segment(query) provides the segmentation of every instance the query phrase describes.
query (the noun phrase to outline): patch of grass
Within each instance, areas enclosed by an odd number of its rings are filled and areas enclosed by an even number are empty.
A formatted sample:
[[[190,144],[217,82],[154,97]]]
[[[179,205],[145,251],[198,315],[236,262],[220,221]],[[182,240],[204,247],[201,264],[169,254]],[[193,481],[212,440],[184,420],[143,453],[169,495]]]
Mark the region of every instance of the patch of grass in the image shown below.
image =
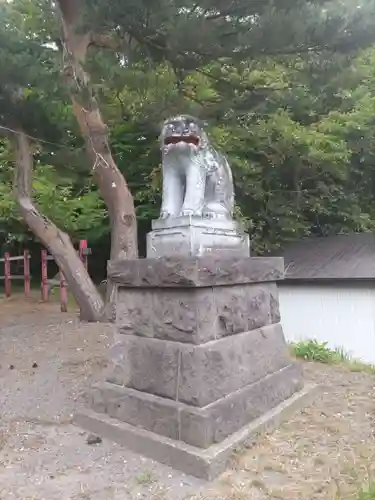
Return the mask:
[[[357,497],[357,500],[375,500],[375,484],[369,484],[367,488],[362,488],[359,493]]]
[[[307,361],[313,361],[331,365],[335,364],[338,365],[342,365],[346,367],[351,371],[356,372],[365,372],[375,374],[375,366],[367,364],[351,358],[349,354],[345,352],[343,348],[337,348],[333,349],[328,347],[328,342],[320,342],[314,339],[315,340],[306,340],[291,344],[291,353],[297,358]]]
[[[148,471],[145,472],[136,477],[136,481],[139,485],[146,486],[147,486],[155,482],[156,480],[153,475],[152,472]]]
[[[375,375],[375,366],[370,364],[366,364],[360,361],[355,360],[351,360],[348,364],[348,368],[353,372],[364,372]]]
[[[343,350],[329,348],[327,342],[320,342],[314,339],[315,340],[311,340],[301,341],[300,342],[291,344],[292,353],[296,357],[308,361],[313,361],[322,363],[327,364],[334,364],[348,361],[348,357]]]

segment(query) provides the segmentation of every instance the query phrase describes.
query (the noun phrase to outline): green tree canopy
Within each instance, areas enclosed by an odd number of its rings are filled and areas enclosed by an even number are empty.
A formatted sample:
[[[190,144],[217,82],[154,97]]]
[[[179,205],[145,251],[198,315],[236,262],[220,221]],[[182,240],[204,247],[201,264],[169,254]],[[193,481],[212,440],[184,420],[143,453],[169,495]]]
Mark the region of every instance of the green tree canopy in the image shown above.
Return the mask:
[[[110,132],[111,146],[118,166],[127,179],[135,200],[138,219],[146,222],[157,216],[160,199],[160,170],[157,137],[160,120],[182,109],[208,120],[213,139],[230,158],[236,180],[237,212],[250,228],[255,248],[261,251],[273,249],[288,240],[311,234],[372,229],[374,175],[372,169],[373,64],[374,52],[371,48],[357,56],[358,50],[373,42],[373,1],[354,3],[297,0],[213,2],[155,0],[106,2],[85,1],[86,10],[79,30],[92,30],[94,45],[87,62],[93,86]],[[8,70],[0,74],[0,126],[15,129],[20,126],[30,135],[39,139],[35,152],[34,193],[41,210],[75,238],[85,236],[98,244],[109,230],[106,212],[91,178],[88,159],[73,114],[68,92],[61,76],[62,63],[59,20],[48,1],[15,0],[0,5],[0,65]],[[8,141],[2,142],[0,170],[2,200],[0,206],[1,225],[11,234],[25,234],[14,204],[11,189],[14,165]]]

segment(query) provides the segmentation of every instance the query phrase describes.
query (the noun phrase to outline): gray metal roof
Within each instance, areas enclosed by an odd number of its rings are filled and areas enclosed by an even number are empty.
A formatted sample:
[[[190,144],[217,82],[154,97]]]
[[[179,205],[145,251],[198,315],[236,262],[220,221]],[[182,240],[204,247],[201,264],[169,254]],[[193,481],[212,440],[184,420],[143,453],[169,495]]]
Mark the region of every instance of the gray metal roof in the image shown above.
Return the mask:
[[[340,235],[324,237],[312,237],[301,240],[285,247],[283,254],[285,265],[285,279],[290,280],[328,280],[375,279],[375,235],[371,233],[354,233],[347,235]]]

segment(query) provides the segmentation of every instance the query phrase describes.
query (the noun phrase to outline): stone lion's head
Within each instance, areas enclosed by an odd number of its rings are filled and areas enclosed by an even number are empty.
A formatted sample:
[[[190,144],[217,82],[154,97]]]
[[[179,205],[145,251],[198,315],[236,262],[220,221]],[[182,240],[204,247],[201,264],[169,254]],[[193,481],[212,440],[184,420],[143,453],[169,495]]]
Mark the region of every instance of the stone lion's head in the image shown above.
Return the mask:
[[[167,153],[173,150],[176,151],[183,151],[190,150],[197,151],[207,145],[208,139],[204,129],[204,124],[201,120],[189,115],[178,115],[168,119],[163,123],[160,138],[162,150]]]

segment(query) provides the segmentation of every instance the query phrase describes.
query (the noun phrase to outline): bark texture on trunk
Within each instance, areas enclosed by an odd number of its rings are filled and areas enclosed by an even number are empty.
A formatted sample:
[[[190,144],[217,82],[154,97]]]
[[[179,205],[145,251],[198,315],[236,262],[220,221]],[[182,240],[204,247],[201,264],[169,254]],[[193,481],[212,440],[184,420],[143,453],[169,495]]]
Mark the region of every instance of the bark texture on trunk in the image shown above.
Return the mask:
[[[62,17],[64,57],[64,72],[65,80],[69,87],[74,111],[90,157],[93,165],[93,174],[108,209],[111,227],[111,260],[122,259],[134,259],[138,257],[137,230],[134,201],[126,181],[116,165],[110,150],[107,127],[102,118],[98,104],[90,85],[90,78],[84,68],[84,64],[89,46],[95,43],[95,33],[80,33],[75,29],[79,22],[81,14],[78,0],[58,0]]]
[[[32,200],[31,189],[33,162],[33,155],[29,138],[20,130],[14,137],[16,159],[15,182],[15,195],[23,218],[30,229],[50,252],[64,275],[70,289],[80,308],[81,319],[87,321],[101,321],[104,305],[102,299],[86,270],[68,235],[59,229],[47,218],[40,212]]]

